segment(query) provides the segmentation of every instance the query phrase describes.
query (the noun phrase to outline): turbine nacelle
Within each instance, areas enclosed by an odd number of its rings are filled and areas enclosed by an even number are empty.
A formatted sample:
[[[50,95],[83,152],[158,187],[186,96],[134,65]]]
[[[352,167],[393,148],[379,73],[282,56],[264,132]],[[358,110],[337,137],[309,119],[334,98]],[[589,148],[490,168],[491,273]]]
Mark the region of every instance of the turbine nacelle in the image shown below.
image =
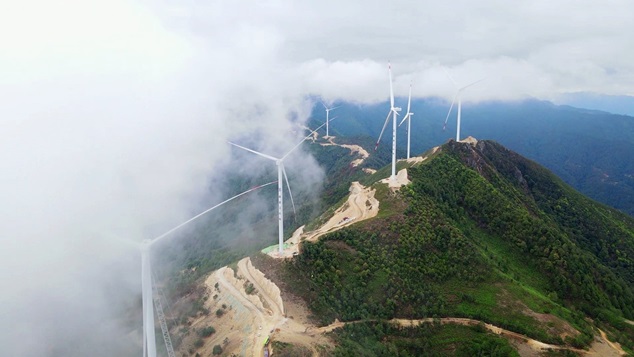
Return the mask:
[[[142,252],[146,252],[149,251],[150,248],[153,243],[153,240],[151,239],[144,239],[139,245]]]

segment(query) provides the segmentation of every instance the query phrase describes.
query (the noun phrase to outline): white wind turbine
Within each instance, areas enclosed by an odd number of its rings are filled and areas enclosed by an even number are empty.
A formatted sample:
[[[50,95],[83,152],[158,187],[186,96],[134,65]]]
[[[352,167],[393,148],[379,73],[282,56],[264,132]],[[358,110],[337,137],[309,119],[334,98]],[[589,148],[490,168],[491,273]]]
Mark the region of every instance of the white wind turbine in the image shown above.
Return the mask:
[[[445,130],[448,119],[457,98],[458,99],[457,122],[456,141],[460,141],[461,115],[461,95],[462,91],[471,86],[484,80],[484,78],[471,83],[462,87],[458,87],[457,83],[456,83],[448,72],[445,72],[453,84],[456,89],[456,92],[453,99],[444,124],[443,130]]]
[[[383,128],[381,132],[378,140],[375,146],[375,152],[378,147],[380,140],[389,120],[390,114],[392,114],[393,124],[392,147],[392,167],[390,180],[394,181],[396,177],[396,171],[395,173],[396,163],[396,132],[397,126],[396,122],[398,113],[402,109],[399,107],[394,107],[394,97],[392,83],[391,65],[392,64],[388,63],[388,67],[390,83],[390,109],[387,115]]]
[[[232,197],[206,210],[160,235],[152,239],[146,239],[140,244],[142,267],[142,300],[143,322],[143,357],[156,357],[156,343],[154,325],[154,310],[153,291],[152,274],[150,256],[150,250],[152,246],[170,234],[214,209],[239,197],[258,189],[276,183],[274,181],[250,189]],[[167,329],[163,319],[161,326],[167,347],[168,355],[174,356],[173,350]],[[158,304],[157,309],[161,321],[162,309]]]
[[[405,120],[409,121],[408,122],[407,129],[407,159],[411,158],[410,157],[410,148],[411,126],[411,117],[414,113],[410,112],[410,111],[412,85],[410,82],[410,84],[408,100],[407,112],[403,119],[398,126],[402,125]]]
[[[329,120],[330,122],[329,116],[329,112],[340,107],[341,106],[332,107],[330,108],[326,106],[323,102],[321,102],[324,107],[326,111],[326,137],[329,137]]]
[[[288,179],[284,166],[284,160],[307,139],[311,137],[318,130],[326,124],[323,124],[313,131],[295,146],[280,158],[278,158],[262,153],[231,142],[227,142],[232,145],[260,156],[266,158],[275,162],[278,170],[278,241],[279,245],[278,250],[280,257],[283,252],[283,185],[282,177],[286,183],[294,212],[295,214],[295,207]]]

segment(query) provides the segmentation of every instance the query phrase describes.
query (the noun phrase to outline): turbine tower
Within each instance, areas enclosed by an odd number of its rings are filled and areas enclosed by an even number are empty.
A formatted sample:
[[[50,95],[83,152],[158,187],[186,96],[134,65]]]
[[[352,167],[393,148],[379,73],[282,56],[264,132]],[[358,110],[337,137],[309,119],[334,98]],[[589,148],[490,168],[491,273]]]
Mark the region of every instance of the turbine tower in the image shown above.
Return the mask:
[[[295,213],[295,207],[288,179],[284,166],[284,160],[307,139],[311,137],[318,130],[326,124],[323,124],[313,131],[290,150],[280,158],[278,158],[253,150],[231,142],[227,142],[234,146],[250,152],[273,161],[276,163],[278,174],[278,242],[279,244],[278,251],[281,257],[283,251],[283,185],[282,176],[286,184],[290,197],[294,213]]]
[[[409,121],[408,122],[407,129],[407,159],[411,158],[410,157],[410,149],[411,127],[411,117],[414,113],[410,112],[411,96],[412,88],[412,84],[410,83],[409,93],[408,100],[407,112],[403,119],[398,126],[402,125],[405,120]]]
[[[453,107],[457,98],[458,101],[457,118],[456,141],[460,141],[461,116],[461,95],[462,91],[471,86],[484,80],[484,78],[471,83],[462,87],[458,87],[457,83],[453,79],[447,71],[446,73],[449,78],[453,84],[456,89],[456,92],[453,99],[444,124],[443,130],[445,130],[448,119],[451,113]]]
[[[397,124],[396,124],[398,112],[400,112],[402,108],[394,106],[394,98],[392,82],[391,65],[392,64],[388,63],[388,67],[390,83],[390,109],[388,113],[383,127],[377,142],[375,146],[375,152],[377,149],[383,133],[388,123],[391,113],[392,115],[393,126],[392,143],[392,167],[390,180],[395,181],[396,175],[395,169],[396,167],[396,134]]]
[[[274,181],[250,189],[232,197],[208,209],[184,222],[164,233],[152,239],[146,239],[140,244],[141,256],[142,300],[143,322],[143,357],[156,357],[156,345],[154,325],[154,311],[152,273],[151,267],[150,252],[151,247],[159,241],[185,225],[193,221],[216,208],[241,196],[276,182]],[[172,349],[168,331],[163,331],[163,334],[166,339],[166,345],[168,345],[168,355],[173,356],[174,354]]]
[[[322,102],[322,104],[324,107],[326,111],[326,137],[329,137],[329,112],[340,107],[340,106],[333,107],[329,108]]]

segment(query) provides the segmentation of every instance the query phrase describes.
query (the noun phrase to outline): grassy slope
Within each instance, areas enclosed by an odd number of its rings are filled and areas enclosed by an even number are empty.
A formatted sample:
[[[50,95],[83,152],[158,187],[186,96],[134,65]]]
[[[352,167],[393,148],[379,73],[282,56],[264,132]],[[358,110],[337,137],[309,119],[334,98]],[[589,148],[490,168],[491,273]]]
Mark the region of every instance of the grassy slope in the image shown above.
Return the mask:
[[[382,214],[375,219],[329,235],[316,244],[304,244],[303,254],[289,267],[304,284],[296,289],[325,324],[335,318],[346,320],[399,317],[460,316],[477,318],[546,341],[557,343],[563,342],[557,334],[564,330],[565,320],[582,333],[574,337],[566,337],[567,342],[578,346],[589,342],[592,332],[584,318],[586,313],[604,323],[620,341],[632,348],[631,329],[623,326],[621,316],[632,316],[631,260],[632,254],[632,222],[626,217],[582,197],[556,179],[547,171],[491,142],[477,149],[467,145],[449,143],[435,159],[410,170],[411,185],[395,196],[384,189],[379,190]],[[564,199],[575,209],[561,214],[552,213]],[[559,316],[547,324],[535,317],[535,312]],[[610,254],[618,258],[613,263]]]

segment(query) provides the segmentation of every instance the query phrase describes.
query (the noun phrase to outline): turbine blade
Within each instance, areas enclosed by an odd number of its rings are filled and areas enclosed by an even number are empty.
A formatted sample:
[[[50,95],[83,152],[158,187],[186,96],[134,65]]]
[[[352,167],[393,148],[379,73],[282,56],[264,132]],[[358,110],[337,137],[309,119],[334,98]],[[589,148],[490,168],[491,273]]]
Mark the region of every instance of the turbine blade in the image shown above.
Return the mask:
[[[375,146],[375,151],[377,150],[379,143],[386,127],[389,121],[390,117],[391,113],[392,115],[392,110],[390,110],[387,115],[386,120],[382,129],[379,137]]]
[[[279,160],[278,159],[269,155],[264,154],[248,148],[242,146],[234,143],[232,142],[227,142],[230,144],[237,147],[247,151],[251,152],[255,154],[266,158],[275,161]]]
[[[486,78],[481,78],[483,79],[478,80],[460,88],[459,91],[461,91],[480,82],[481,82]]]
[[[319,127],[314,130],[313,129],[310,133],[304,140],[313,136],[315,132],[316,132],[324,126],[326,125],[326,122],[323,122]],[[312,130],[308,127],[307,127],[304,129],[310,130]],[[314,120],[318,122],[320,121],[318,120]],[[330,119],[329,122],[333,120],[331,119]],[[284,158],[285,157],[281,158],[284,159]]]
[[[327,106],[322,102],[324,101],[320,101],[320,102],[324,107],[327,111],[329,110]]]
[[[314,130],[308,135],[304,138],[296,145],[283,156],[282,157],[280,160],[282,160],[282,161],[287,157],[305,141],[313,136],[315,132],[316,132],[324,126],[327,124],[325,123],[324,123]],[[331,119],[327,121],[329,122],[333,120]]]
[[[288,179],[283,163],[282,164],[282,171],[285,179],[292,205],[294,213],[294,217],[296,215],[296,211],[293,198]]]
[[[329,109],[331,111],[336,109],[342,106],[340,104],[339,106],[333,107]]]
[[[389,76],[390,84],[390,98],[391,108],[394,108],[394,98],[392,80],[391,64],[389,61],[388,63]]]
[[[402,121],[400,122],[398,126],[400,127],[402,123],[406,121],[405,120],[409,118],[410,114],[411,113],[407,113],[404,117]]]
[[[277,183],[277,181],[273,181],[265,184],[253,187],[243,192],[223,201],[191,218],[188,220],[182,223],[162,234],[152,239],[148,245],[152,245],[161,239],[165,237],[187,224],[193,221],[216,208],[225,204],[246,194],[261,188]]]
[[[459,92],[456,92],[452,101],[452,103],[449,110],[447,115],[443,126],[443,130],[447,129],[446,128],[446,125],[449,117],[451,113],[453,107],[455,103],[455,101],[457,97]]]
[[[457,84],[452,77],[448,71],[448,70],[443,67],[442,68],[450,80],[453,84],[456,89],[458,89],[459,88]]]

